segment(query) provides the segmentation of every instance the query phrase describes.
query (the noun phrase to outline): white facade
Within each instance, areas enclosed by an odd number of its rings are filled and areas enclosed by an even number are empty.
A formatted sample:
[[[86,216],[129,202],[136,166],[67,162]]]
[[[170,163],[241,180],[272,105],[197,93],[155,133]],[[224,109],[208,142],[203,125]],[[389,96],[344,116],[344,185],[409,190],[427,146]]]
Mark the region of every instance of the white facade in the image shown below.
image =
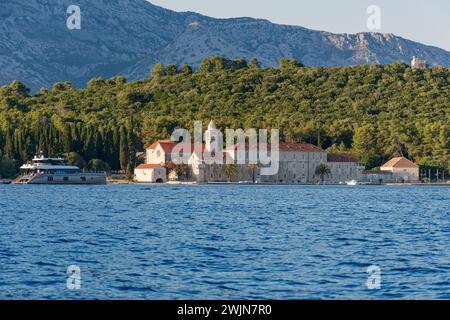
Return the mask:
[[[404,157],[397,157],[392,159],[382,166],[380,167],[381,171],[389,172],[393,174],[398,182],[419,182],[419,166]]]
[[[363,176],[362,172],[364,171],[365,167],[359,164],[357,160],[351,156],[343,154],[328,154],[327,159],[327,165],[330,169],[330,173],[326,180],[330,183],[337,184],[346,182],[354,180],[359,181],[363,180]]]
[[[417,168],[407,168],[387,167],[381,167],[382,172],[383,171],[387,171],[393,173],[396,177],[398,181],[409,182],[415,182],[419,181],[419,169]]]
[[[411,63],[411,67],[414,69],[425,68],[427,67],[427,63],[426,60],[422,59],[419,58],[414,56]]]
[[[327,156],[325,152],[316,150],[314,151],[283,151],[283,145],[280,146],[279,167],[278,174],[270,176],[261,176],[259,180],[263,183],[292,184],[317,183],[322,179],[316,173],[317,167],[327,162]],[[302,146],[299,143],[298,147]],[[303,145],[308,146],[310,145]]]
[[[161,166],[155,165],[139,165],[135,170],[134,175],[134,179],[136,182],[147,183],[162,183],[167,182],[167,173],[165,168]]]
[[[336,183],[353,180],[360,180],[362,169],[354,158],[343,155],[337,155],[330,161],[329,156],[325,151],[311,144],[285,143],[279,145],[279,169],[276,175],[261,175],[261,164],[254,164],[249,159],[248,145],[242,148],[245,152],[245,163],[237,165],[237,157],[239,146],[235,145],[228,149],[223,150],[223,153],[219,155],[215,154],[211,155],[213,159],[222,159],[223,164],[217,163],[211,163],[203,159],[203,151],[209,152],[223,149],[219,141],[220,132],[212,121],[205,133],[205,143],[201,147],[201,152],[196,153],[192,144],[190,154],[187,154],[189,171],[189,180],[201,183],[218,182],[251,182],[281,184],[308,184],[321,182],[323,177],[324,183]],[[166,140],[153,143],[146,151],[147,165],[154,165],[163,166],[171,161],[172,151],[177,144]],[[226,172],[226,162],[227,158],[233,159],[235,171],[231,177]],[[317,167],[323,164],[329,166],[330,172],[322,177],[316,174]],[[137,171],[137,179],[155,180],[145,176],[143,172]],[[255,158],[259,159],[258,153]],[[270,149],[268,155],[270,158]]]
[[[171,161],[171,152],[176,143],[171,142],[167,140],[163,140],[155,143],[146,149],[146,164],[156,164],[163,165],[169,161]]]

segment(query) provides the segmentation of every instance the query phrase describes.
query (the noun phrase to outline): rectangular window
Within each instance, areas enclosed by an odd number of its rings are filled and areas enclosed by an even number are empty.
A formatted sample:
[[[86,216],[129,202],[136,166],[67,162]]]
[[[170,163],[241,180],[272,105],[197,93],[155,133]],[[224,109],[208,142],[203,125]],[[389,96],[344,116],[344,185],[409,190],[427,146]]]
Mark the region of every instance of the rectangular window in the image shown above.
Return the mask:
[[[63,177],[63,181],[69,181],[69,178],[67,177]]]
[[[53,177],[48,177],[48,182],[52,182],[53,181]]]

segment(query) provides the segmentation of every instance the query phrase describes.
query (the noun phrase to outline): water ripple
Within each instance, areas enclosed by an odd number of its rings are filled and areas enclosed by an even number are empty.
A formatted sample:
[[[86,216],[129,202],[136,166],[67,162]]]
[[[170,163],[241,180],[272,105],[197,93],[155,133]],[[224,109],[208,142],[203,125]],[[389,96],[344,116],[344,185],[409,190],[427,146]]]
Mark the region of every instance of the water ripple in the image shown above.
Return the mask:
[[[144,186],[140,185],[86,186],[0,186],[1,201],[0,248],[0,299],[288,299],[450,299],[450,194],[447,187],[411,187],[255,186]],[[67,269],[72,264],[81,268],[81,290],[74,291],[66,289]],[[367,290],[367,266],[376,265],[381,268],[381,290]]]

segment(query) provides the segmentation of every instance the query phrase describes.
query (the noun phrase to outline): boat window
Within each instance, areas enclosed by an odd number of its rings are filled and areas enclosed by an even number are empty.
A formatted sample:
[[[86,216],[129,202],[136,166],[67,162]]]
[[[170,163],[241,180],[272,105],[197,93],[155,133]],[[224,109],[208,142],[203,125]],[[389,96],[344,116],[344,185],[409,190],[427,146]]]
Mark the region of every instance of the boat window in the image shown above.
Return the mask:
[[[48,182],[52,182],[53,181],[53,177],[48,177]]]

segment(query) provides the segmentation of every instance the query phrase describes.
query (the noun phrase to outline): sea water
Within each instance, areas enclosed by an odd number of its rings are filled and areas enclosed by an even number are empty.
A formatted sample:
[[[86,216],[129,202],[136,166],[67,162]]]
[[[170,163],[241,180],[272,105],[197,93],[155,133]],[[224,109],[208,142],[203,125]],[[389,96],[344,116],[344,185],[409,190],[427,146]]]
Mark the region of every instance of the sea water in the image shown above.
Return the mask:
[[[0,299],[406,299],[450,299],[450,189],[446,187],[417,186],[286,186],[244,185],[112,185],[100,186],[0,185]]]

